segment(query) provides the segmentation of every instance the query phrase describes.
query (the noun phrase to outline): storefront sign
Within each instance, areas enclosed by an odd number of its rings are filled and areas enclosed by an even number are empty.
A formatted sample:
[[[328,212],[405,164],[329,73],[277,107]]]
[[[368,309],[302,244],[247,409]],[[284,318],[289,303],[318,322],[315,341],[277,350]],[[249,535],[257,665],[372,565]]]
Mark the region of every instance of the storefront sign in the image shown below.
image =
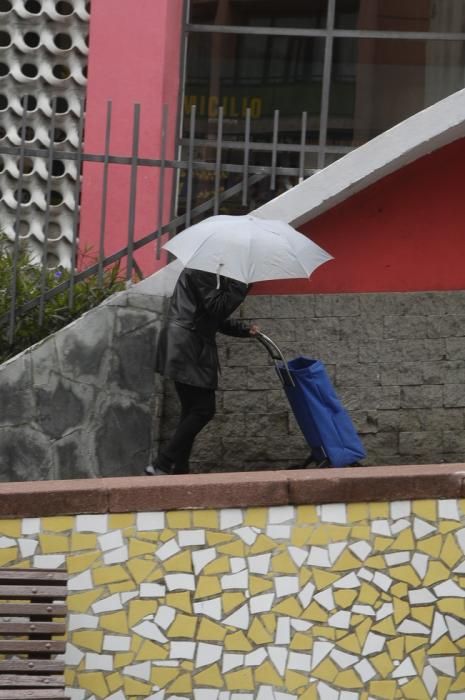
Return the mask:
[[[185,115],[189,115],[193,105],[197,105],[197,115],[201,117],[218,118],[219,108],[223,106],[223,113],[225,118],[245,118],[248,106],[251,111],[251,117],[258,120],[262,114],[262,99],[258,97],[247,97],[225,96],[221,98],[213,95],[209,96],[201,95],[202,96],[191,95],[184,98],[184,111]]]

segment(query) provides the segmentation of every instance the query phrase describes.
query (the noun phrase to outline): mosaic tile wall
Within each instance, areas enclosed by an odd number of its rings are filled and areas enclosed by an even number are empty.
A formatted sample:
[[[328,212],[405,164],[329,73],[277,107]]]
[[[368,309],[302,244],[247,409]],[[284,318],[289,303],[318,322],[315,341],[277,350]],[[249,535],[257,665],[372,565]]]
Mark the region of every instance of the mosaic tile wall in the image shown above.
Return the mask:
[[[326,700],[414,699],[459,700],[465,698],[465,500],[427,500],[386,503],[182,511],[0,520],[0,565],[56,568],[67,564],[70,576],[66,680],[71,700],[179,699],[210,700]]]

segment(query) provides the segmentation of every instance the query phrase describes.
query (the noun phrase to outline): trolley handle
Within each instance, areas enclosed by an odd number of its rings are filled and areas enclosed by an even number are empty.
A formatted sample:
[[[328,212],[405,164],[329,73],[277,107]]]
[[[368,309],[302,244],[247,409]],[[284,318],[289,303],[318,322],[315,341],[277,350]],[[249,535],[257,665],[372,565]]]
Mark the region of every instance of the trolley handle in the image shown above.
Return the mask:
[[[295,387],[295,382],[290,372],[284,356],[282,352],[273,340],[261,332],[257,332],[254,336],[265,348],[274,361],[276,370],[283,386],[290,386]]]

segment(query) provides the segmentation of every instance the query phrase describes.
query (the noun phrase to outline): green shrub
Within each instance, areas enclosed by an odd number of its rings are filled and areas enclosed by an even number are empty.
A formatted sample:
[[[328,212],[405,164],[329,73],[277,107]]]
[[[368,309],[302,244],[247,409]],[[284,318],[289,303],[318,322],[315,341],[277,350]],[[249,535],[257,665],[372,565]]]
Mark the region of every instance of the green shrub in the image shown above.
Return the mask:
[[[0,326],[0,362],[4,361],[58,330],[100,303],[114,293],[125,289],[125,276],[120,264],[116,263],[104,271],[101,285],[96,274],[82,281],[75,283],[72,309],[69,304],[69,289],[61,292],[45,303],[42,321],[40,324],[40,308],[36,306],[24,315],[16,317],[14,341],[10,344],[8,338],[8,324]],[[41,290],[41,267],[33,264],[31,254],[25,245],[21,245],[18,255],[16,279],[16,308],[40,296]],[[11,243],[5,234],[0,234],[0,318],[10,311],[11,291],[13,272],[13,255]],[[45,276],[45,290],[51,290],[71,278],[71,272],[60,267],[53,270],[47,270]],[[85,254],[86,260],[91,256]]]

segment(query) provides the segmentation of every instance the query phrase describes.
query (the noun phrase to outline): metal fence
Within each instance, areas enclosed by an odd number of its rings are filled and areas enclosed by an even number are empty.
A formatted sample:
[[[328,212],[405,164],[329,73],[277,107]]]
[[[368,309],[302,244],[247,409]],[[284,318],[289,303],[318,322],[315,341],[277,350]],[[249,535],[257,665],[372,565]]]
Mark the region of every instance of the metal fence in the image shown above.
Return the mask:
[[[191,106],[183,136],[178,139],[175,159],[167,158],[169,113],[167,105],[163,107],[160,154],[158,158],[147,158],[140,154],[141,105],[134,105],[132,124],[132,150],[126,157],[110,153],[112,129],[112,102],[107,104],[103,154],[87,152],[83,147],[83,135],[85,131],[83,104],[79,125],[79,145],[74,153],[53,140],[57,114],[55,97],[50,124],[50,139],[47,147],[32,147],[27,138],[27,111],[25,103],[22,115],[19,145],[0,145],[0,155],[16,158],[18,175],[15,185],[16,210],[9,243],[11,260],[11,282],[3,294],[8,299],[0,315],[0,339],[13,345],[18,319],[35,312],[39,326],[43,323],[47,303],[65,293],[67,309],[74,309],[76,284],[92,277],[98,286],[103,284],[105,270],[118,263],[124,271],[124,278],[128,283],[141,275],[134,254],[157,240],[156,257],[160,258],[162,234],[172,235],[207,216],[222,213],[243,213],[272,198],[280,191],[293,185],[314,172],[314,168],[306,167],[306,159],[316,148],[307,143],[307,114],[302,113],[300,143],[291,143],[280,140],[279,111],[274,112],[272,131],[265,139],[254,140],[250,107],[244,115],[241,135],[232,140],[224,139],[225,119],[222,106],[208,134],[199,137],[196,105]],[[19,303],[19,264],[22,247],[20,232],[21,211],[26,202],[24,185],[26,161],[32,158],[42,159],[47,165],[47,177],[44,183],[45,212],[42,251],[37,262],[37,294],[23,303]],[[75,162],[77,171],[74,192],[73,229],[70,256],[70,267],[64,281],[50,283],[49,242],[53,184],[53,165],[56,159]],[[83,163],[101,163],[102,177],[100,210],[93,213],[99,220],[99,239],[96,259],[83,270],[77,264],[80,229],[81,174]],[[120,250],[106,255],[109,240],[107,217],[110,165],[129,170],[129,189],[121,195],[127,198],[128,215],[127,242]],[[158,171],[158,191],[153,193],[154,201],[158,203],[158,218],[155,229],[146,233],[136,232],[136,219],[139,169],[148,167]],[[173,189],[171,217],[163,221],[163,204],[169,188]]]

